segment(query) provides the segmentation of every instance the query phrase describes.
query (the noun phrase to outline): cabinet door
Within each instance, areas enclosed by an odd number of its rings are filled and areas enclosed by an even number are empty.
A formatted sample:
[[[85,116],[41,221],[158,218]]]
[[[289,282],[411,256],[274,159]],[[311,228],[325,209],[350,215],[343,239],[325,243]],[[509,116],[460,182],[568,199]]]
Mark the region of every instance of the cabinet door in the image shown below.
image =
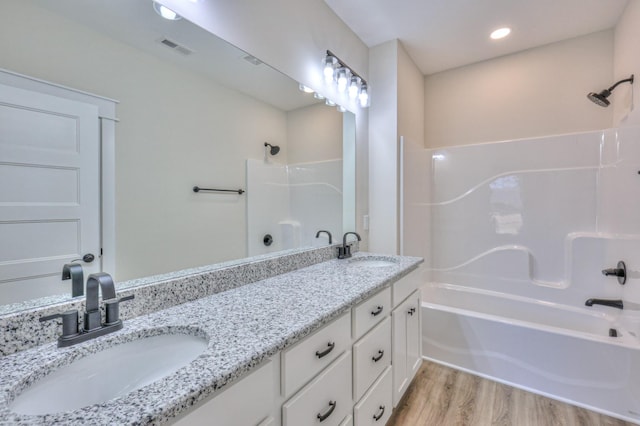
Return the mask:
[[[393,384],[393,406],[396,407],[408,385],[407,344],[407,323],[410,310],[410,299],[398,306],[392,313],[392,362]]]
[[[420,291],[416,291],[392,312],[392,356],[393,378],[393,404],[395,408],[421,364],[420,323]]]
[[[269,360],[261,367],[211,399],[201,403],[177,420],[173,425],[186,426],[192,426],[205,425],[209,426],[248,425],[257,425],[270,416],[275,400],[274,366],[273,361]]]
[[[420,366],[422,361],[421,354],[421,332],[420,327],[421,323],[420,318],[420,293],[416,291],[409,299],[410,303],[408,311],[406,328],[407,334],[406,342],[407,344],[407,369],[408,383],[412,380]]]

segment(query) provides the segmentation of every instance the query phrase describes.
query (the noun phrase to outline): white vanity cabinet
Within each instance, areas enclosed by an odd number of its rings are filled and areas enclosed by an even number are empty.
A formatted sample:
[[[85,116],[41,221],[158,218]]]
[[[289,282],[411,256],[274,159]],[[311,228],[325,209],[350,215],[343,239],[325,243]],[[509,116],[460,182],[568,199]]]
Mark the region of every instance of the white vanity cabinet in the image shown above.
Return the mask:
[[[414,272],[393,283],[302,340],[278,353],[257,370],[180,418],[176,423],[180,426],[205,424],[212,425],[302,426],[311,425],[351,426],[384,425],[420,366],[420,307],[418,274]]]

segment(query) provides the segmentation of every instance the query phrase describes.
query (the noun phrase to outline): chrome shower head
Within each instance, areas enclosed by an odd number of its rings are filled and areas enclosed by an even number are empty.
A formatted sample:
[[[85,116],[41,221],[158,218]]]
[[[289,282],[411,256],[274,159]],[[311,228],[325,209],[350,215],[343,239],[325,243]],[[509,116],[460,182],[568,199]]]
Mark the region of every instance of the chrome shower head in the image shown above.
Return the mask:
[[[269,146],[270,147],[270,151],[269,151],[272,156],[274,156],[279,153],[280,149],[280,147],[266,142],[264,144],[265,147]]]
[[[603,107],[607,107],[610,105],[610,101],[607,99],[611,94],[614,89],[620,84],[626,82],[630,82],[632,85],[634,80],[634,75],[631,75],[630,78],[624,79],[617,82],[613,85],[607,89],[605,89],[598,93],[591,92],[587,95],[588,99],[598,105]]]

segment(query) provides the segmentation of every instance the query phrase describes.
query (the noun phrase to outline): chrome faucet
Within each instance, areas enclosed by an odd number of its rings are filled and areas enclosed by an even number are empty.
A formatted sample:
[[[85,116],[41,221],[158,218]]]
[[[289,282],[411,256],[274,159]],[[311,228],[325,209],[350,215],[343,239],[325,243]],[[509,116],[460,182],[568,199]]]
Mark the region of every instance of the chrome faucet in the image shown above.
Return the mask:
[[[72,297],[82,296],[84,293],[84,278],[82,266],[79,264],[73,263],[63,265],[62,274],[62,281],[71,279],[72,283]]]
[[[587,306],[600,305],[612,307],[620,309],[623,309],[623,301],[621,300],[615,300],[599,299],[591,298],[586,301],[585,304]]]
[[[332,244],[332,235],[329,231],[325,230],[319,230],[316,234],[315,238],[319,238],[319,237],[321,233],[325,233],[329,236],[328,237],[329,244]]]
[[[356,236],[358,241],[362,241],[360,235],[356,232],[346,232],[343,237],[343,244],[342,246],[338,246],[338,259],[342,259],[349,258],[352,256],[351,251],[351,245],[347,245],[347,237],[350,233]]]
[[[39,318],[42,322],[62,317],[63,333],[58,339],[58,347],[64,347],[69,346],[122,329],[123,324],[119,317],[119,302],[133,299],[134,295],[121,298],[116,298],[115,286],[112,277],[106,273],[90,274],[87,281],[86,296],[86,309],[84,315],[84,328],[79,331],[78,322],[78,311],[72,310]],[[105,320],[103,324],[99,304],[99,288],[102,292],[102,296],[105,306]]]

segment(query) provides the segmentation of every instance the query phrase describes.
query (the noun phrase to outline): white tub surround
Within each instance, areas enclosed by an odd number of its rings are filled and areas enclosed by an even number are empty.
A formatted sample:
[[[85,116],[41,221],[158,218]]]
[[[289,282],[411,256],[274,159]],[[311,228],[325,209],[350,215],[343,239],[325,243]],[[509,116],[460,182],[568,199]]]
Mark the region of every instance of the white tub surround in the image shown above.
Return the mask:
[[[409,227],[421,217],[430,231],[429,264],[424,281],[429,283],[423,293],[423,351],[428,358],[627,420],[640,422],[640,387],[629,378],[638,376],[640,364],[640,214],[640,174],[640,126],[421,151],[412,155],[411,169],[426,171],[411,190],[406,206]],[[619,260],[627,263],[627,283],[621,286],[615,278],[602,275],[602,270],[615,267]],[[624,310],[598,305],[584,306],[591,298],[623,300]],[[618,337],[609,337],[610,329],[615,329]],[[421,247],[414,240],[409,247]]]
[[[124,330],[67,348],[58,348],[52,343],[3,357],[0,369],[0,419],[13,424],[157,424],[171,419],[218,390],[228,385],[264,362],[279,351],[292,345],[326,324],[338,318],[360,302],[372,296],[418,267],[423,259],[408,257],[393,257],[397,263],[383,268],[368,268],[356,267],[348,260],[331,260],[242,286],[126,321]],[[86,354],[124,341],[167,332],[189,333],[210,338],[208,348],[199,358],[170,376],[115,400],[70,412],[39,416],[22,416],[12,413],[7,405],[16,394],[31,383],[54,369]],[[357,253],[353,259],[366,255]]]

